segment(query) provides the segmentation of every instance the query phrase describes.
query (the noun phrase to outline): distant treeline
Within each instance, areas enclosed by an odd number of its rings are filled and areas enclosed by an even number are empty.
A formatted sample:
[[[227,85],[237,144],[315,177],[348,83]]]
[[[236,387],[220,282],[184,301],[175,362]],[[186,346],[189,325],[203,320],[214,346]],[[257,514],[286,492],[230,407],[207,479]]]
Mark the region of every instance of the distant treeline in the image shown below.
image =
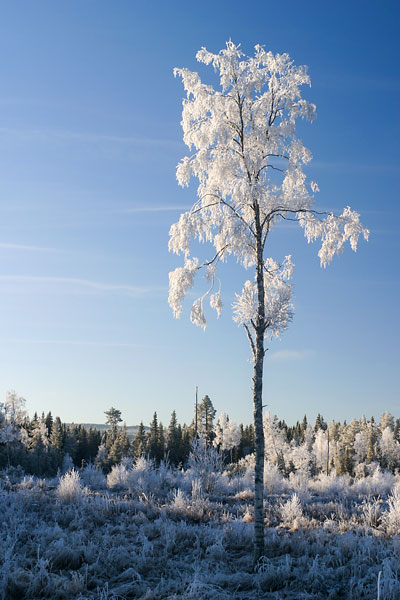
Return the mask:
[[[107,473],[125,457],[134,460],[144,454],[158,463],[164,459],[173,465],[186,465],[194,438],[202,436],[207,444],[219,448],[228,462],[234,463],[254,452],[254,429],[252,425],[236,425],[223,413],[215,423],[215,410],[209,397],[205,396],[195,408],[193,422],[189,425],[178,423],[176,412],[172,412],[168,428],[164,427],[155,414],[148,428],[142,422],[139,426],[127,428],[122,422],[121,412],[113,407],[105,412],[106,422],[101,431],[91,424],[63,424],[58,416],[53,418],[51,412],[30,418],[24,410],[25,400],[13,392],[7,394],[5,403],[0,405],[0,468],[19,467],[27,473],[42,476],[50,476],[74,466],[79,468],[90,462]],[[377,463],[383,468],[393,471],[400,468],[400,418],[395,419],[390,413],[383,413],[378,424],[372,417],[368,420],[364,417],[343,423],[332,421],[328,424],[319,413],[313,427],[309,424],[306,416],[292,427],[268,414],[264,418],[265,450],[266,460],[276,465],[285,476],[306,466],[312,472],[335,470],[337,474],[347,473],[353,475],[363,470],[371,463]],[[132,440],[132,430],[136,430],[136,434]]]

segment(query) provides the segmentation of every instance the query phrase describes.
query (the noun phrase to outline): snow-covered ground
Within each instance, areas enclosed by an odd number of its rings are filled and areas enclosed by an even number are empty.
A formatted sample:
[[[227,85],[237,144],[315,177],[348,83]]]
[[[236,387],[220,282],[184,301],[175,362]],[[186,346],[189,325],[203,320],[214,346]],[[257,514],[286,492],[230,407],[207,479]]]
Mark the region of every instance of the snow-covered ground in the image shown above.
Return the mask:
[[[157,469],[151,461],[141,458],[134,464],[127,462],[115,466],[107,477],[90,466],[81,472],[70,471],[60,478],[46,480],[19,476],[15,470],[1,475],[0,504],[1,536],[0,559],[0,598],[105,599],[262,599],[362,599],[399,600],[400,591],[400,477],[384,472],[377,466],[369,476],[353,481],[349,477],[321,476],[312,479],[303,473],[285,480],[273,465],[266,464],[266,510],[265,531],[266,555],[254,573],[252,563],[252,460],[242,461],[240,471],[207,470],[194,463],[185,472],[162,465]]]

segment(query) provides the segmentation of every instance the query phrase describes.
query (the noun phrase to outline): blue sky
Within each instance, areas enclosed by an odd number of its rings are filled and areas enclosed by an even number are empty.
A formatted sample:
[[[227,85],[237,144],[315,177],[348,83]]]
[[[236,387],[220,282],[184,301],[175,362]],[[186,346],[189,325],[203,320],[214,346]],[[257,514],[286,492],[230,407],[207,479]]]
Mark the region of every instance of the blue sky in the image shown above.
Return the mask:
[[[275,52],[288,52],[297,64],[308,64],[313,86],[303,94],[317,105],[318,119],[311,125],[300,125],[300,135],[315,157],[307,175],[319,182],[318,206],[338,210],[347,205],[357,210],[371,233],[369,244],[361,242],[356,255],[349,248],[324,271],[319,266],[316,245],[308,245],[296,227],[283,227],[271,237],[271,255],[277,259],[291,252],[295,265],[295,320],[280,341],[270,342],[265,367],[265,401],[270,411],[290,422],[319,413],[338,420],[390,411],[399,417],[399,202],[399,100],[400,92],[398,30],[399,10],[396,2],[269,2],[160,2],[74,0],[69,2],[0,2],[0,396],[12,388],[27,399],[28,411],[51,411],[66,421],[104,422],[104,411],[114,404],[128,424],[149,423],[154,409],[166,425],[174,408],[180,422],[191,421],[195,390],[210,396],[218,412],[226,411],[236,422],[252,422],[250,354],[246,337],[232,320],[230,305],[247,274],[234,264],[227,264],[221,271],[225,309],[218,322],[211,314],[206,333],[190,324],[187,303],[181,320],[174,320],[167,303],[168,272],[181,264],[167,249],[169,227],[195,199],[195,186],[182,190],[175,181],[175,166],[186,152],[180,126],[183,85],[171,74],[175,66],[199,70],[204,78],[214,83],[212,71],[194,61],[201,45],[218,52],[230,37],[250,54],[258,42]]]

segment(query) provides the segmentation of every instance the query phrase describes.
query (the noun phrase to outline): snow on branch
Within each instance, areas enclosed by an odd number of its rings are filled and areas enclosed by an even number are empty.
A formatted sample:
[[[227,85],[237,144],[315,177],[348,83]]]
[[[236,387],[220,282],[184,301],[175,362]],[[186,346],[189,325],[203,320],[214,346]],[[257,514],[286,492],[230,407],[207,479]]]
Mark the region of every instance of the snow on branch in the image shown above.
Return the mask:
[[[271,267],[257,249],[264,250],[267,239],[275,224],[283,219],[298,221],[309,243],[321,239],[319,254],[322,267],[328,265],[334,256],[342,251],[346,241],[355,251],[361,234],[367,241],[369,232],[360,222],[358,213],[347,207],[340,216],[314,210],[314,194],[319,191],[317,182],[308,181],[303,169],[312,159],[311,153],[296,135],[296,120],[300,118],[312,121],[316,113],[315,105],[300,97],[302,85],[311,85],[306,66],[295,66],[288,54],[274,54],[257,45],[253,56],[246,56],[238,45],[229,40],[220,52],[213,53],[202,47],[197,54],[197,61],[213,67],[219,79],[219,88],[203,83],[199,74],[182,68],[174,70],[174,74],[182,79],[186,94],[183,104],[182,117],[183,139],[192,152],[183,158],[177,168],[177,181],[182,186],[188,186],[192,177],[198,180],[197,199],[191,211],[185,212],[170,230],[169,250],[185,257],[184,266],[171,272],[169,302],[176,318],[180,316],[185,293],[193,286],[196,271],[232,256],[245,268],[256,268],[262,259],[265,270],[265,327],[272,335],[278,335],[292,319],[291,288],[282,269],[271,274]],[[255,282],[248,280],[234,302],[234,320],[250,327],[259,296]],[[214,245],[213,259],[203,262],[191,257],[191,240]],[[191,314],[192,322],[205,328],[204,299],[212,292],[212,287],[193,303]],[[210,296],[210,304],[219,316],[222,306],[220,289]]]
[[[290,278],[294,266],[289,255],[288,255],[280,266],[271,258],[266,259],[264,265],[265,271],[264,278],[265,300],[265,312],[264,331],[266,336],[275,337],[279,337],[283,331],[287,328],[293,317],[292,292],[292,285],[285,281]],[[233,305],[234,316],[233,319],[240,325],[253,326],[256,321],[258,304],[257,286],[256,282],[246,281],[243,287],[241,294],[236,294],[236,299]]]

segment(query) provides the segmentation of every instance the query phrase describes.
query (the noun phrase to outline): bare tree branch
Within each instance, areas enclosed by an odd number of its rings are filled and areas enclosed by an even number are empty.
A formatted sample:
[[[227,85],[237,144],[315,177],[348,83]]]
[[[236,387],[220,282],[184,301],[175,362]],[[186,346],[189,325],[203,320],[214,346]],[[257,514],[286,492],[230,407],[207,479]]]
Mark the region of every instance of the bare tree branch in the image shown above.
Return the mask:
[[[209,266],[219,259],[220,257],[229,245],[230,244],[226,244],[222,249],[218,251],[212,260],[208,261],[207,261],[203,263],[197,267],[197,270],[199,270],[205,266]]]
[[[256,348],[250,331],[246,323],[243,323],[243,326],[245,330],[250,343],[251,348],[253,356],[254,359],[256,355]]]

